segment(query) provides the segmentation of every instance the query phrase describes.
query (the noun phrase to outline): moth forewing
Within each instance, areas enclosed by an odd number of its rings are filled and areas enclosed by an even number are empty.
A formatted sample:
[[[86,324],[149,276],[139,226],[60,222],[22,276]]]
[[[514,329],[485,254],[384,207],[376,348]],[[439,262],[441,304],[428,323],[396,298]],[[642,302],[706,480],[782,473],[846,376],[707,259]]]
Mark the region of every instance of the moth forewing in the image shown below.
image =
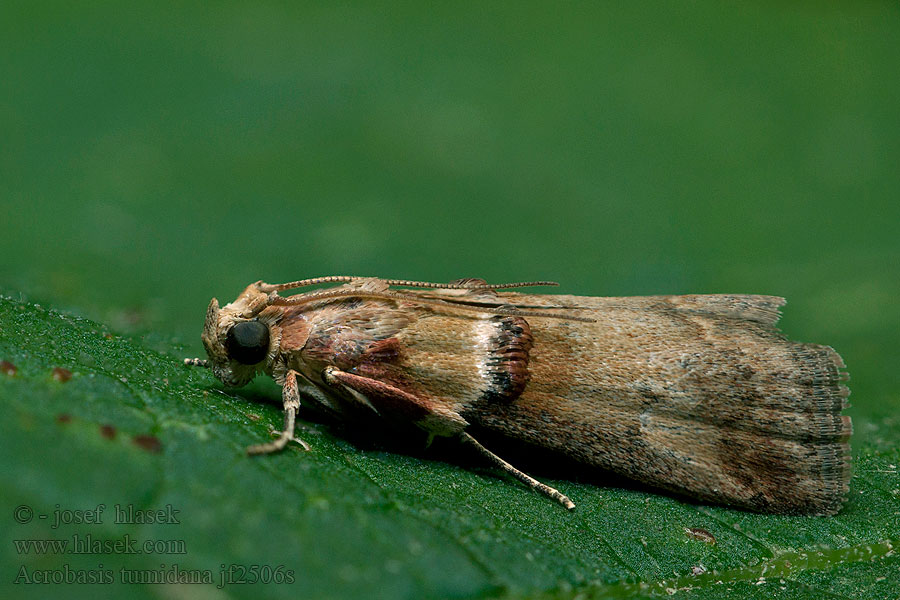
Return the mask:
[[[489,286],[477,278],[441,284],[337,276],[276,285],[253,283],[234,302],[208,315],[203,337],[214,373],[228,384],[242,384],[249,374],[267,373],[284,386],[285,430],[276,441],[253,450],[276,451],[290,441],[300,393],[337,415],[368,427],[418,426],[430,436],[457,437],[530,486],[570,508],[571,501],[555,490],[537,482],[485,448],[469,434],[471,425],[661,488],[697,499],[777,513],[831,514],[838,511],[848,490],[850,419],[841,415],[847,395],[840,357],[829,347],[787,341],[775,328],[782,298],[747,295],[708,295],[605,298],[496,292],[519,284]],[[299,284],[341,282],[338,287],[285,297],[277,293]],[[268,350],[259,364],[241,364],[262,356],[262,328],[244,324],[242,336],[231,332],[239,323],[261,322],[269,329]],[[393,284],[427,289],[391,290]]]
[[[783,299],[768,296],[726,295],[601,298],[520,295],[515,302],[585,306],[596,322],[587,324],[545,319],[530,320],[534,344],[529,359],[530,383],[513,403],[478,403],[462,413],[471,423],[560,452],[574,459],[695,498],[768,512],[830,514],[838,511],[848,490],[850,418],[841,415],[848,394],[841,358],[829,347],[787,341],[774,327]]]

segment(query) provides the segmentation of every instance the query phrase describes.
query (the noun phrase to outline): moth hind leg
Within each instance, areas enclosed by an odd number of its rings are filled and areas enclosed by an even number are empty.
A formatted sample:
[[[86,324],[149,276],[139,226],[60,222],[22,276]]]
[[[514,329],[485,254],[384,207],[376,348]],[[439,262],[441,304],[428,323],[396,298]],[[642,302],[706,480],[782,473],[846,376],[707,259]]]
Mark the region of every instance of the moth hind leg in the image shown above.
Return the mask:
[[[570,511],[575,508],[575,504],[566,496],[554,488],[542,483],[516,468],[486,448],[465,431],[460,434],[460,440],[476,449],[480,454],[490,460],[493,464],[534,490],[551,499],[557,502]]]

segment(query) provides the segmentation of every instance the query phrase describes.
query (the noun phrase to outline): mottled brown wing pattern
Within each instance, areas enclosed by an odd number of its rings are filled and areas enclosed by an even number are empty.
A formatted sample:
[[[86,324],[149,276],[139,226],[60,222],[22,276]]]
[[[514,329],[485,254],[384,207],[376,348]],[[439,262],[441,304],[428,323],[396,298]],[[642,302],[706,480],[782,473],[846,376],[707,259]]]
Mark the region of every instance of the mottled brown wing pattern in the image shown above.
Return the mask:
[[[671,296],[624,298],[501,294],[513,304],[579,306],[577,313],[597,319],[589,324],[543,318],[528,319],[534,340],[529,363],[531,381],[516,402],[475,402],[464,408],[462,417],[474,424],[563,453],[574,459],[692,497],[770,512],[831,514],[839,510],[848,489],[850,419],[841,415],[848,395],[840,357],[829,347],[788,341],[774,327],[783,299],[764,296]]]

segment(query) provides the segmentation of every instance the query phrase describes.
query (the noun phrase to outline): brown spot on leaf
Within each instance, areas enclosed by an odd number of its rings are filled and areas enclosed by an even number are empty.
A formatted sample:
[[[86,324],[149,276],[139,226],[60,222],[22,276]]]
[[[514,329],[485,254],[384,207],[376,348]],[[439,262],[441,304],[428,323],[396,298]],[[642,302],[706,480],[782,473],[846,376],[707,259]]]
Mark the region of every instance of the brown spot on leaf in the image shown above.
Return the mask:
[[[687,526],[684,530],[687,536],[706,543],[715,545],[717,539],[708,531],[702,528],[688,528]]]
[[[103,424],[99,426],[100,434],[105,438],[111,440],[116,437],[116,429],[114,426],[107,424]]]
[[[54,367],[51,373],[52,378],[60,383],[64,383],[70,380],[72,376],[72,372],[67,369],[60,367]]]
[[[161,452],[162,448],[161,444],[158,438],[151,435],[143,434],[134,436],[132,440],[135,445],[149,452],[156,453]]]
[[[247,416],[251,421],[259,421],[261,417],[257,414],[253,413],[248,413]]]
[[[10,376],[15,376],[17,371],[17,367],[12,363],[3,359],[0,363],[0,369],[5,375]]]
[[[56,420],[58,423],[65,424],[70,423],[72,420],[72,416],[66,413],[62,413],[58,415],[57,414]]]

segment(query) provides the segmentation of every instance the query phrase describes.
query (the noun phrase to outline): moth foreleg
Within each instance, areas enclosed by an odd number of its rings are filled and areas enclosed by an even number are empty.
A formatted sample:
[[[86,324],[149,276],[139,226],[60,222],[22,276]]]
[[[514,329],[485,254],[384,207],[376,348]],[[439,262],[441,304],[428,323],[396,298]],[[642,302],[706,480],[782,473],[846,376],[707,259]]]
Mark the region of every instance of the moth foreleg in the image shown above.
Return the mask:
[[[460,440],[474,447],[481,454],[487,458],[495,465],[533,489],[559,503],[567,509],[571,510],[575,508],[575,504],[566,496],[554,488],[540,482],[526,474],[520,471],[504,460],[486,448],[466,432],[460,433]]]
[[[247,450],[248,455],[263,454],[281,451],[291,440],[295,440],[303,446],[306,451],[310,450],[309,446],[301,440],[294,438],[296,415],[300,405],[299,393],[295,371],[289,370],[286,375],[282,391],[284,412],[284,426],[277,439],[268,443],[249,446]]]

